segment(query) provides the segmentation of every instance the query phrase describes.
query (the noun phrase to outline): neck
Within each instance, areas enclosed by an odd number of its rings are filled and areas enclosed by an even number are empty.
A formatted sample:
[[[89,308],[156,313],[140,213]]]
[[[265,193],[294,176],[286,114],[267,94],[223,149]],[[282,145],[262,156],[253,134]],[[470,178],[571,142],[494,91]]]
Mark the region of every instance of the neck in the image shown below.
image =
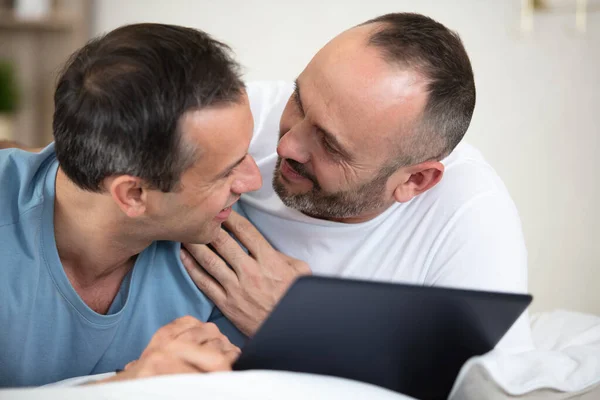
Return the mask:
[[[105,194],[85,191],[74,185],[59,167],[56,179],[56,188],[54,222],[56,245],[63,267],[73,286],[85,289],[106,281],[121,281],[134,264],[136,255],[149,245],[150,241],[136,237],[135,232],[128,231],[125,217],[115,205],[111,198]]]

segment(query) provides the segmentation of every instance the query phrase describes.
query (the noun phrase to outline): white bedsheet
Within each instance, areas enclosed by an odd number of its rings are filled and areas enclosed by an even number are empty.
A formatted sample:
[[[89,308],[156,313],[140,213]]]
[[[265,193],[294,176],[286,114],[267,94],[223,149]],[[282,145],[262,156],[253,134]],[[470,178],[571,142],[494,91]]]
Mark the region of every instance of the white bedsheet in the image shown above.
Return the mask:
[[[178,375],[158,377],[125,382],[74,387],[59,386],[33,389],[17,389],[0,391],[0,400],[23,400],[98,400],[119,399],[128,400],[183,399],[222,400],[328,400],[333,399],[368,400],[415,400],[409,397],[375,386],[345,379],[308,374],[273,371],[246,371],[240,372]]]
[[[500,390],[511,396],[518,396],[542,389],[548,389],[559,392],[581,392],[600,384],[600,317],[584,314],[559,310],[554,312],[534,315],[531,319],[532,333],[536,350],[515,354],[509,354],[498,351],[493,351],[483,356],[471,359],[463,366],[455,384],[450,399],[457,399],[466,397],[460,386],[474,384],[469,378],[470,374],[474,374],[479,368],[483,368]],[[600,387],[598,396],[600,400]]]

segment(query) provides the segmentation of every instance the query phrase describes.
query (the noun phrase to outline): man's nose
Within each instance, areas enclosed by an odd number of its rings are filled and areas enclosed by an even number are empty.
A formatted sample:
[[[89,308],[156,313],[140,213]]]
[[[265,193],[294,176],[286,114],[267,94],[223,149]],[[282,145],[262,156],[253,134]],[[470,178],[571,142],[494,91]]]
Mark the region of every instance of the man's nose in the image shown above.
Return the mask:
[[[241,194],[257,190],[262,186],[262,178],[258,167],[252,156],[247,155],[243,162],[238,166],[238,176],[232,186],[232,191],[237,194]]]
[[[304,134],[301,124],[295,126],[282,136],[278,144],[277,151],[278,155],[283,158],[295,160],[299,163],[304,164],[310,160],[310,156],[309,147],[307,141],[307,135]]]

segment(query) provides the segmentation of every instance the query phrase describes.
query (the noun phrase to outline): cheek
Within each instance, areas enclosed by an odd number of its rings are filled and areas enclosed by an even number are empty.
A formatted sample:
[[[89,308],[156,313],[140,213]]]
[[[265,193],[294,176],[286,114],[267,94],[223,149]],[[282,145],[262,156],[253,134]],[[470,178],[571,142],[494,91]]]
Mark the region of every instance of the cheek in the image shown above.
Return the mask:
[[[190,191],[185,198],[185,204],[190,211],[197,214],[211,212],[217,205],[217,204],[221,198],[226,197],[226,189],[225,185],[222,184],[218,185],[206,185],[201,187],[199,186]]]
[[[324,192],[328,192],[330,193],[338,191],[340,186],[340,170],[338,166],[322,158],[314,158],[311,163],[312,165],[312,172]]]
[[[220,212],[223,208],[228,203],[232,196],[231,191],[231,184],[233,183],[229,181],[225,184],[221,185],[217,188],[213,188],[209,193],[209,197],[205,198],[200,207],[202,208],[207,212],[216,213]]]
[[[315,170],[316,175],[323,189],[329,192],[335,192],[344,191],[352,187],[357,180],[356,172],[347,164],[321,160],[318,166]]]

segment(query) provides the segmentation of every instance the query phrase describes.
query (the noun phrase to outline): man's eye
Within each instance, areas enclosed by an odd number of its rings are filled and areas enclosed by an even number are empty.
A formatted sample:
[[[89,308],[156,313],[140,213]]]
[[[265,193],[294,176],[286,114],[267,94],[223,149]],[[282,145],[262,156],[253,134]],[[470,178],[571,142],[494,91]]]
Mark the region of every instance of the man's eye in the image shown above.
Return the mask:
[[[323,146],[326,152],[332,156],[333,157],[337,158],[341,155],[338,150],[334,147],[323,137],[322,136],[321,141]]]
[[[324,139],[323,138],[322,143],[325,149],[328,153],[336,153],[335,149]]]

